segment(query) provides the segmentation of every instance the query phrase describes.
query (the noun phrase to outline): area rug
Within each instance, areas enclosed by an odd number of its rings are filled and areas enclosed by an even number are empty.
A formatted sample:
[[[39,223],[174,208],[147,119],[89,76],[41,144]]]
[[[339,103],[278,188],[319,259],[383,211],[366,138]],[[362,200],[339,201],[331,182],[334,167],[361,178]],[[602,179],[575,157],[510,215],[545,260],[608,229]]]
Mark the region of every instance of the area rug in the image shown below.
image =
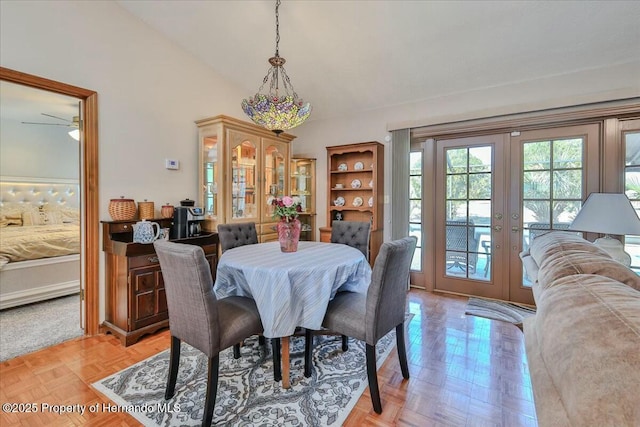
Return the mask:
[[[271,346],[260,346],[256,337],[249,338],[241,349],[241,359],[233,359],[232,348],[221,352],[218,391],[213,420],[213,425],[236,426],[340,426],[346,418],[368,384],[364,343],[349,338],[349,351],[341,351],[341,337],[320,335],[315,337],[312,378],[304,378],[304,337],[292,337],[290,350],[291,360],[291,389],[283,389],[280,382],[274,382]],[[183,426],[200,425],[203,417],[207,370],[207,359],[202,353],[183,343],[175,396],[166,402],[164,396],[168,370],[169,350],[164,351],[141,362],[93,384],[95,388],[112,400],[117,409],[129,413],[145,426]],[[395,345],[395,330],[379,341],[377,347],[377,362],[379,368]]]
[[[535,308],[508,302],[471,297],[468,302],[465,314],[503,321],[509,322],[519,326],[525,318],[536,314]]]
[[[0,311],[0,361],[4,361],[54,345],[83,335],[84,331],[80,326],[80,318],[79,295],[77,294],[46,301],[8,309]]]

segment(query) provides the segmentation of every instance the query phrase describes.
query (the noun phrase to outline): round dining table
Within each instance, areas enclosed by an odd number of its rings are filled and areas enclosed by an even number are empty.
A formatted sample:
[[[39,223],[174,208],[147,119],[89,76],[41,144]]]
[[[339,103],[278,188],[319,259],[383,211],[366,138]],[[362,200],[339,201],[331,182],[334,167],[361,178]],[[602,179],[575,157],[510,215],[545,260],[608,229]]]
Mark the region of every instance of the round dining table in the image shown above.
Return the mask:
[[[222,298],[229,296],[246,296],[254,299],[260,314],[264,329],[264,336],[268,338],[282,338],[283,387],[289,388],[289,364],[288,337],[292,335],[298,327],[316,330],[320,329],[329,302],[338,291],[366,292],[370,282],[372,270],[363,253],[355,248],[342,244],[301,241],[296,252],[281,252],[279,242],[246,245],[224,251],[218,262],[214,290],[217,297]]]

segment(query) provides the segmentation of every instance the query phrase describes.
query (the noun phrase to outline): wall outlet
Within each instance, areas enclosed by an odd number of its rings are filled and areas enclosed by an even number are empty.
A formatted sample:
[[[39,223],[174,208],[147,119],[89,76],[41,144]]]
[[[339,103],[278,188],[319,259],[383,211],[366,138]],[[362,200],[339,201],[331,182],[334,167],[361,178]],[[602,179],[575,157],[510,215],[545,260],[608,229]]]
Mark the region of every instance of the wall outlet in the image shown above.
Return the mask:
[[[178,170],[179,168],[179,161],[174,159],[165,159],[165,165],[166,169],[174,170]]]

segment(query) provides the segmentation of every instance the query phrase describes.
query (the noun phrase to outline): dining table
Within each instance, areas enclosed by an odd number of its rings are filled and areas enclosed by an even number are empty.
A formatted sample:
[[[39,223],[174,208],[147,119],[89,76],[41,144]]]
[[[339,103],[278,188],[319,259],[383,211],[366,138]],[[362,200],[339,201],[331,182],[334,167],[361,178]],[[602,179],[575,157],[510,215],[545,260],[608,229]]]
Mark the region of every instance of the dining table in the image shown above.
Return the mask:
[[[217,297],[242,296],[254,298],[264,327],[263,335],[267,338],[277,338],[281,339],[282,384],[284,388],[290,388],[289,367],[289,337],[295,333],[297,327],[315,330],[320,330],[329,301],[340,291],[366,292],[370,283],[372,270],[361,250],[342,244],[306,241],[300,241],[296,252],[281,252],[279,241],[245,245],[224,251],[218,262],[214,291]],[[281,358],[274,357],[274,370],[276,361]]]

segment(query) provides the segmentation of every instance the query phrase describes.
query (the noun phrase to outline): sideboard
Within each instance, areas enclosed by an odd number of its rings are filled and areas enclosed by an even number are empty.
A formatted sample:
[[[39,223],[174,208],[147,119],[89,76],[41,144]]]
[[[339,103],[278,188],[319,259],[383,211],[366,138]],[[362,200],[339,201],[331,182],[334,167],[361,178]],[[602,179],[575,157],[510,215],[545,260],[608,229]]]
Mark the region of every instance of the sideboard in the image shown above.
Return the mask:
[[[153,333],[168,326],[168,312],[163,280],[158,258],[152,244],[133,243],[133,226],[135,221],[102,221],[103,235],[103,249],[105,257],[106,290],[105,294],[106,302],[105,320],[102,324],[102,330],[119,338],[124,347],[135,343],[144,335]],[[212,277],[215,279],[217,265],[218,241],[217,232],[197,237],[171,240],[175,242],[201,246],[210,265]],[[170,227],[171,219],[154,219],[150,221],[159,223],[161,227]]]

